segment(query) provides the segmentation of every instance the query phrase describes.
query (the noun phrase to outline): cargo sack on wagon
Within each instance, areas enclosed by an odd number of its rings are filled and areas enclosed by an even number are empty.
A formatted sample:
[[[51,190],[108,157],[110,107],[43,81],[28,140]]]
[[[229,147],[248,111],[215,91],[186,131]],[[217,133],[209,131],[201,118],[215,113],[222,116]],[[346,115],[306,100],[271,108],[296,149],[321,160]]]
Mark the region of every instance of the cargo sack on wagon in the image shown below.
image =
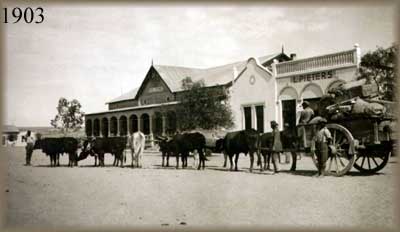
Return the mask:
[[[354,99],[351,114],[361,115],[370,116],[380,116],[384,114],[386,110],[385,106],[382,105],[382,104],[374,102],[368,102],[358,97]]]

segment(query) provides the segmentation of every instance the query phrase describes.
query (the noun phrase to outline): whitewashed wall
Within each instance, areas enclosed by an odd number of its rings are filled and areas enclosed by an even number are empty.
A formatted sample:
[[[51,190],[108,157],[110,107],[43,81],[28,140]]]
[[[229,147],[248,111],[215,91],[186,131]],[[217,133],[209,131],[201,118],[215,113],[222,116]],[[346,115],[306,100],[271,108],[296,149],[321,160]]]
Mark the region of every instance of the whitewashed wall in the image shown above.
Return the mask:
[[[264,132],[270,131],[269,122],[276,119],[277,115],[276,108],[276,82],[271,73],[261,66],[255,58],[250,58],[245,69],[236,79],[230,89],[231,96],[231,100],[230,102],[234,117],[234,122],[235,126],[231,130],[241,130],[245,128],[243,107],[248,106],[253,106],[252,111],[252,128],[256,129],[256,115],[254,106],[259,105],[264,105]],[[254,79],[252,83],[251,83],[250,79]]]

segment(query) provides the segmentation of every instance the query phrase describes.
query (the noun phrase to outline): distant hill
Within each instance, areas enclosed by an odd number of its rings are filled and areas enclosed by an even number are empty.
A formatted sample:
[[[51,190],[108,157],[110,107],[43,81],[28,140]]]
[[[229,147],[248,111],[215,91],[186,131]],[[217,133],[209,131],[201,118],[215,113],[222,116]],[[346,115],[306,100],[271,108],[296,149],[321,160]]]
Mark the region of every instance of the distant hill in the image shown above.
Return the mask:
[[[25,131],[29,130],[36,133],[40,133],[42,136],[47,137],[62,137],[66,136],[71,137],[85,137],[86,135],[84,129],[85,128],[82,128],[76,131],[71,131],[66,134],[64,134],[59,130],[52,127],[18,127],[20,131]]]

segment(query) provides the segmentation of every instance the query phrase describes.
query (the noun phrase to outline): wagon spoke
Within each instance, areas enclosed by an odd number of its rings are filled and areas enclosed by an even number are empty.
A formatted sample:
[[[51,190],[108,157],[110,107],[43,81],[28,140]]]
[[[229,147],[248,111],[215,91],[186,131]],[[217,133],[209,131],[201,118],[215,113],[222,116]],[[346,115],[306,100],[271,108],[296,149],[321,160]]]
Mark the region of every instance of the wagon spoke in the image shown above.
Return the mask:
[[[338,167],[337,157],[335,156],[336,172],[337,174],[339,172]]]
[[[357,160],[361,158],[361,156],[358,156],[355,161],[355,162],[359,161]]]
[[[371,157],[376,166],[379,166],[374,157]]]
[[[343,162],[341,158],[340,157],[339,155],[339,160],[341,165],[344,167],[346,166]]]
[[[333,135],[333,144],[335,144],[336,140],[336,130],[334,130]]]
[[[369,169],[371,169],[370,160],[369,156],[367,160],[368,161],[368,165]]]
[[[381,158],[379,159],[384,160],[385,157],[383,156],[378,156],[378,158]]]
[[[364,162],[366,157],[364,156],[363,155],[362,164],[361,162],[361,167],[365,166],[364,165]]]
[[[343,144],[348,142],[347,139],[342,139],[341,143],[338,145],[340,146],[344,145]]]
[[[331,170],[332,160],[333,156],[330,156],[329,158],[330,160],[328,168],[329,172]]]
[[[334,144],[338,146],[343,139],[343,135],[339,135],[337,139],[336,139]]]

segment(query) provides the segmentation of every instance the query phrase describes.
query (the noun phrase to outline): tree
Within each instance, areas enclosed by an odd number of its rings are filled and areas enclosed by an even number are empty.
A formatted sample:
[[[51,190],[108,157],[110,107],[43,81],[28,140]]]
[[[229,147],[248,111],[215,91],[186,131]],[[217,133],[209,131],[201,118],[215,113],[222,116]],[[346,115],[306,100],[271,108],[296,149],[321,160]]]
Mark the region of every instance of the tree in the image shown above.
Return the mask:
[[[379,47],[374,51],[366,53],[361,59],[360,75],[359,79],[365,78],[370,81],[374,81],[378,85],[378,89],[382,99],[393,101],[395,98],[396,88],[396,84],[397,66],[396,68],[397,60],[397,56],[398,46],[399,45],[395,44],[390,47],[385,49],[381,47]]]
[[[182,86],[184,91],[180,100],[180,103],[177,107],[176,115],[178,123],[179,129],[184,130],[190,130],[198,128],[207,129],[216,129],[220,127],[229,128],[233,126],[233,118],[231,110],[228,103],[229,95],[222,87],[205,87],[205,86],[203,81],[194,82],[188,77],[182,81]]]
[[[65,98],[61,97],[58,102],[57,111],[58,113],[53,120],[51,120],[50,124],[55,128],[60,129],[64,132],[68,132],[70,129],[75,130],[81,128],[83,124],[83,120],[84,112],[81,111],[81,105],[78,100],[74,99],[71,101],[69,101]]]

